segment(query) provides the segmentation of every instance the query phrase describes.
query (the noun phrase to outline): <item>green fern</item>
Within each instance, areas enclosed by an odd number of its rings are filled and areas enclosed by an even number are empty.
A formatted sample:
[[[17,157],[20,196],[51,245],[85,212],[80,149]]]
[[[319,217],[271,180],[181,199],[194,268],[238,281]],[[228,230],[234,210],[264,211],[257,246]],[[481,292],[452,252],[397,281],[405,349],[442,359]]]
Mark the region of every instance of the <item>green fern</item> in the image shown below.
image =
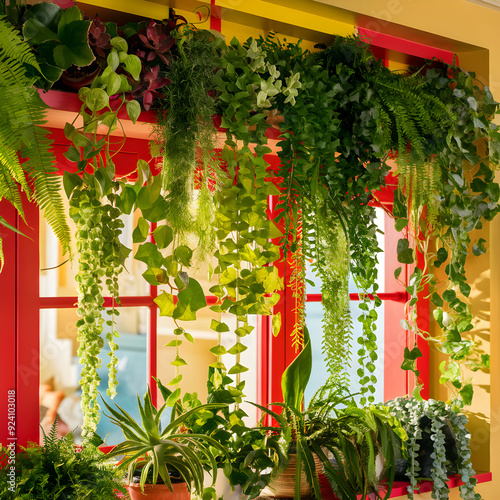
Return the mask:
[[[60,195],[60,183],[55,174],[54,158],[47,132],[42,127],[46,122],[46,106],[33,86],[33,81],[26,76],[26,66],[31,66],[40,72],[40,68],[30,48],[20,37],[18,33],[4,18],[0,17],[0,200],[5,199],[11,203],[24,219],[21,192],[24,192],[28,201],[33,200],[40,206],[49,224],[58,238],[65,252],[69,252],[70,233],[66,220],[62,199]],[[0,246],[0,262],[4,261]]]

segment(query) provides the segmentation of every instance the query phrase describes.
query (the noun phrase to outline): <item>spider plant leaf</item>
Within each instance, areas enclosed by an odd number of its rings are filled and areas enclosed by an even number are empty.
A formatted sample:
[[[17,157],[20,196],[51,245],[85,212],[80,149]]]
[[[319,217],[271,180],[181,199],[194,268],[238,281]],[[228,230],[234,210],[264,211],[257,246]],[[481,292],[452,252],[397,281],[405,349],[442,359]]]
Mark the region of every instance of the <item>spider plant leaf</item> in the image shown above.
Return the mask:
[[[115,410],[102,399],[103,402],[107,409],[111,414],[111,419],[114,423],[120,427],[125,435],[125,429],[130,433],[133,431],[135,431],[139,437],[140,435],[143,439],[147,439],[147,435],[137,422],[122,408],[118,405],[116,403],[115,406],[119,411]]]

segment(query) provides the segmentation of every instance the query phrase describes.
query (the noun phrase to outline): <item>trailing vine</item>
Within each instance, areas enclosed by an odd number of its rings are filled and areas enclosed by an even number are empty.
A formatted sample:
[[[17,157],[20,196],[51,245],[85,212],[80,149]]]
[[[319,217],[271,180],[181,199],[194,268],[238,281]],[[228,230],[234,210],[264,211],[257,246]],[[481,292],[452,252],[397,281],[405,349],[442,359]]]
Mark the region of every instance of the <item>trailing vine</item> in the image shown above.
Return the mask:
[[[219,102],[223,103],[221,126],[227,128],[225,146],[220,155],[227,175],[222,176],[221,189],[215,194],[216,218],[215,225],[219,248],[215,253],[218,263],[214,271],[218,278],[218,284],[209,289],[218,299],[218,303],[210,309],[220,313],[229,312],[237,317],[236,342],[228,351],[222,344],[221,334],[230,330],[226,323],[214,321],[211,327],[218,333],[219,343],[211,350],[219,359],[211,366],[218,369],[226,369],[220,357],[227,352],[236,356],[236,362],[227,373],[236,375],[236,382],[239,382],[239,374],[247,370],[240,362],[240,355],[247,347],[239,340],[254,329],[248,322],[249,314],[271,315],[279,299],[277,291],[284,286],[274,263],[280,259],[279,249],[272,241],[282,234],[268,215],[268,197],[279,192],[269,178],[268,165],[263,156],[271,151],[265,145],[267,141],[264,133],[267,128],[265,109],[272,106],[271,102],[277,93],[284,92],[293,97],[291,91],[275,84],[277,77],[276,70],[265,63],[265,55],[254,41],[245,48],[234,38],[228,47],[221,52],[220,66],[226,68],[217,72],[216,79]],[[278,334],[281,323],[280,315],[275,315],[273,319],[273,333]],[[256,146],[250,149],[249,142],[255,142]],[[243,147],[237,144],[237,140],[242,141]],[[264,79],[268,70],[272,73]]]
[[[424,435],[433,442],[431,478],[433,482],[432,498],[447,500],[449,496],[449,488],[447,484],[449,472],[460,474],[464,483],[460,488],[460,497],[466,500],[480,500],[482,496],[474,491],[476,482],[475,474],[470,462],[470,435],[466,427],[467,419],[458,409],[441,401],[433,400],[424,401],[416,398],[399,398],[385,403],[392,414],[399,419],[409,438],[403,447],[404,457],[408,460],[406,474],[410,482],[408,489],[408,498],[413,499],[414,495],[418,491],[421,468],[419,462],[422,456],[421,446]],[[452,459],[452,454],[447,452],[447,440],[444,432],[447,425],[451,427],[452,434],[458,455],[456,459]]]
[[[218,263],[213,273],[219,276],[217,284],[209,290],[218,298],[218,303],[210,308],[215,312],[222,313],[228,312],[236,316],[238,323],[235,333],[238,342],[228,350],[220,343],[211,351],[219,357],[227,352],[237,356],[236,363],[229,369],[228,374],[238,374],[248,370],[239,361],[238,356],[247,348],[238,340],[250,333],[253,329],[248,320],[248,314],[272,315],[272,307],[278,303],[279,295],[276,291],[282,288],[282,281],[274,264],[280,257],[278,247],[270,240],[280,234],[272,221],[267,218],[267,196],[275,190],[274,185],[265,180],[267,164],[261,156],[255,157],[249,148],[245,146],[236,151],[225,148],[221,154],[229,173],[225,185],[217,195],[217,206],[216,229],[220,248],[214,253]],[[229,331],[229,327],[226,323],[213,321],[212,328],[220,334]],[[212,367],[225,370],[220,359]],[[274,330],[279,332],[279,322],[274,321]]]
[[[101,365],[100,353],[106,340],[108,344],[110,360],[107,366],[109,375],[107,392],[110,397],[114,397],[118,382],[116,378],[118,360],[115,354],[118,347],[115,341],[118,334],[115,329],[115,318],[119,313],[114,304],[120,305],[117,277],[123,269],[123,260],[127,252],[123,253],[123,246],[119,240],[123,223],[119,218],[122,212],[109,203],[102,204],[100,200],[100,192],[93,188],[92,176],[84,175],[84,180],[72,191],[70,201],[70,215],[77,225],[76,238],[79,270],[77,276],[78,307],[76,311],[80,318],[77,322],[78,332],[78,356],[82,365],[81,378],[82,395],[81,400],[84,416],[82,435],[85,440],[90,439],[100,418],[99,405],[97,400],[100,377],[97,372]],[[103,290],[105,284],[114,305],[107,311],[111,319],[103,319],[104,305]],[[89,182],[90,186],[84,183]]]
[[[111,133],[120,125],[117,114],[124,105],[130,118],[135,123],[141,110],[138,101],[126,101],[124,95],[130,88],[123,73],[119,76],[115,71],[123,63],[123,69],[131,78],[138,79],[141,67],[138,57],[127,53],[128,45],[122,37],[113,37],[110,42],[112,47],[106,66],[101,75],[94,79],[92,86],[80,89],[79,94],[82,104],[79,115],[83,117],[83,128],[77,129],[74,124],[66,123],[65,135],[72,143],[65,155],[68,160],[76,163],[77,173],[64,172],[63,183],[70,205],[70,215],[77,225],[76,240],[79,267],[77,277],[78,304],[77,313],[81,318],[77,321],[79,347],[78,354],[82,366],[81,379],[83,421],[82,436],[86,442],[91,439],[100,418],[100,407],[97,399],[100,380],[98,373],[101,363],[99,356],[106,340],[109,347],[108,378],[108,395],[113,398],[116,394],[118,357],[114,354],[118,347],[116,339],[119,335],[115,328],[115,318],[120,314],[115,306],[120,305],[118,275],[122,272],[125,259],[130,251],[118,240],[124,223],[119,217],[125,212],[124,206],[127,200],[117,194],[125,185],[115,180]],[[103,290],[105,286],[112,302],[108,311],[109,319],[103,317],[104,305]],[[118,93],[118,105],[116,109],[111,108],[110,97]]]
[[[434,316],[442,332],[433,337],[424,334],[425,338],[439,350],[449,355],[449,361],[441,366],[443,383],[449,382],[452,389],[465,405],[471,403],[473,391],[471,380],[463,378],[462,365],[474,371],[489,368],[489,356],[480,352],[478,344],[462,336],[473,329],[472,316],[467,300],[471,290],[465,272],[465,262],[471,251],[476,256],[485,253],[484,240],[471,241],[473,230],[480,229],[498,213],[499,186],[494,180],[494,169],[499,161],[497,126],[491,122],[498,108],[488,88],[480,87],[474,76],[452,65],[432,65],[423,69],[421,80],[423,88],[433,86],[440,100],[450,111],[450,119],[434,128],[425,152],[427,168],[417,168],[417,163],[410,157],[401,162],[399,171],[400,187],[396,225],[399,230],[409,221],[414,234],[420,233],[412,238],[413,245],[404,237],[398,246],[399,260],[403,263],[413,263],[415,258],[412,246],[422,252],[424,257],[424,269],[416,269],[412,276],[413,289],[421,290],[428,282],[431,299],[435,307]],[[448,282],[438,282],[430,272],[430,265],[444,268]],[[435,239],[437,250],[434,254],[428,251],[429,238]],[[411,294],[410,307],[418,307],[416,295]],[[422,225],[422,217],[424,205],[427,213]],[[406,365],[412,365],[411,360],[407,357]],[[426,192],[425,199],[418,193]]]

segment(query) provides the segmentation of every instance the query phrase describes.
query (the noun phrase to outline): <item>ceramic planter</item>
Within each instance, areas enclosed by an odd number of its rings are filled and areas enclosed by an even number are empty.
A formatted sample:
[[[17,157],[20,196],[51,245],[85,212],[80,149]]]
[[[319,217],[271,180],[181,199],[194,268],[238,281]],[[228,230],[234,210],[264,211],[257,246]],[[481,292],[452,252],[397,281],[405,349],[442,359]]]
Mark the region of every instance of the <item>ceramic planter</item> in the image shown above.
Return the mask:
[[[148,484],[144,485],[144,493],[142,492],[139,484],[128,485],[127,487],[131,500],[190,500],[191,496],[187,488],[186,483],[172,483],[173,492],[167,485],[161,484],[152,485]]]
[[[279,474],[276,478],[272,480],[268,486],[261,491],[261,496],[264,496],[278,498],[293,498],[295,490],[296,460],[296,454],[291,453],[289,456],[289,461],[286,469]],[[307,481],[304,471],[301,471],[300,492],[301,497],[310,495],[310,487]],[[315,465],[318,472],[322,472],[322,464],[319,458],[314,454]]]

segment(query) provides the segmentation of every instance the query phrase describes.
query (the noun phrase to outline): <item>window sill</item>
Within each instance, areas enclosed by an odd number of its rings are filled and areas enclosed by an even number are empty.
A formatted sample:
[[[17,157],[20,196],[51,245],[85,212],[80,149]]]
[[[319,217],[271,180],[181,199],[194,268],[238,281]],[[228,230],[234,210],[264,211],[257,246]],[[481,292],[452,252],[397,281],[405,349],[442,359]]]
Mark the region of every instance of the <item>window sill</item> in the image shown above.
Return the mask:
[[[406,497],[409,484],[409,482],[395,481],[389,498]],[[322,500],[339,500],[333,493],[325,476],[320,476],[320,483]],[[447,483],[450,489],[457,488],[464,483],[460,479],[459,475],[449,476]],[[492,472],[484,472],[475,474],[478,484],[492,481]],[[432,491],[433,481],[426,481],[421,483],[420,482],[419,493],[423,493]],[[373,493],[368,495],[368,499],[375,500],[375,494]],[[383,496],[387,492],[381,488],[379,494]],[[358,495],[358,500],[363,499],[362,495]],[[291,499],[281,499],[284,500],[293,500]],[[267,497],[258,497],[262,499]]]
[[[397,481],[393,483],[393,488],[391,493],[390,498],[393,498],[407,495],[407,489],[410,483],[406,482]],[[447,482],[449,489],[457,488],[464,483],[460,480],[460,475],[453,475],[455,476],[450,476]],[[477,479],[477,484],[488,482],[492,481],[492,472],[482,472],[475,475]],[[421,483],[420,482],[419,493],[423,493],[431,491],[433,486],[433,481],[426,481]]]

